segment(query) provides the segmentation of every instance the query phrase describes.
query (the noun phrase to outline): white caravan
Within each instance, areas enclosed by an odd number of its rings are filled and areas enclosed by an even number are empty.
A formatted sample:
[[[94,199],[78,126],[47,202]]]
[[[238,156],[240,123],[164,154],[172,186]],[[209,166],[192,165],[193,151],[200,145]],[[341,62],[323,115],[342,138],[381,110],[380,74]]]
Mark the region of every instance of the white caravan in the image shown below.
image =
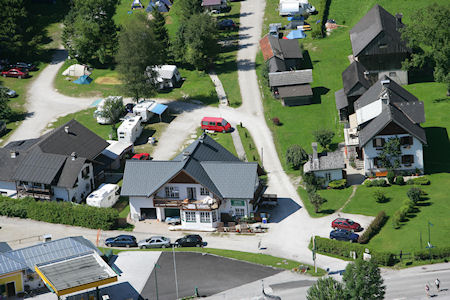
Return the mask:
[[[87,205],[97,207],[112,207],[116,203],[119,198],[118,189],[119,191],[119,186],[115,184],[101,184],[99,188],[91,193],[86,199]]]
[[[133,113],[135,116],[139,116],[142,118],[142,122],[147,122],[151,119],[154,114],[151,110],[158,105],[158,103],[152,100],[147,100],[149,101],[143,101],[137,104],[133,107]]]
[[[121,141],[134,144],[135,140],[142,134],[141,117],[139,116],[134,116],[132,117],[126,118],[122,123],[117,130],[118,141]]]
[[[111,120],[107,118],[105,118],[101,116],[101,112],[102,112],[106,101],[110,100],[111,101],[116,102],[120,102],[122,107],[123,107],[123,97],[121,96],[110,96],[108,97],[103,99],[98,103],[96,111],[94,112],[94,116],[99,124],[111,124]]]

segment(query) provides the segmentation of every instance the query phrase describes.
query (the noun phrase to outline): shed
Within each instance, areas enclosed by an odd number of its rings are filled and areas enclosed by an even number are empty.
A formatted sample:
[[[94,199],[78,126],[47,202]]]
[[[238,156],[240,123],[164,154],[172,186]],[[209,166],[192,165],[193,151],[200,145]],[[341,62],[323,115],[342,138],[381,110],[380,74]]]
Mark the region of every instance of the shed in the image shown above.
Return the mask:
[[[312,104],[313,94],[310,84],[301,84],[297,85],[283,86],[277,88],[279,97],[282,99],[282,104],[285,106],[294,106]]]

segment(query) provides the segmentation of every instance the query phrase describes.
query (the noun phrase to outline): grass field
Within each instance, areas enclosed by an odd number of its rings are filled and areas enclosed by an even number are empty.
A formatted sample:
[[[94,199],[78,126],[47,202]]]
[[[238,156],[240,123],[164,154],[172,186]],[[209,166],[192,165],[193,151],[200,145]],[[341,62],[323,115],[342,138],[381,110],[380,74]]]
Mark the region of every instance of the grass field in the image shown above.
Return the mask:
[[[204,248],[189,247],[185,248],[175,248],[175,252],[193,252],[208,253],[210,254],[224,257],[266,266],[288,270],[291,270],[300,266],[307,266],[308,268],[307,274],[314,276],[322,276],[326,274],[325,270],[317,268],[317,273],[314,272],[313,266],[302,263],[297,261],[275,257],[270,255],[257,253],[252,253],[239,251],[229,250],[210,248]],[[117,254],[122,251],[131,251],[129,250],[112,249],[100,247],[98,248],[105,254],[108,250],[112,250],[113,254]],[[174,251],[170,249],[165,249],[145,249],[133,250],[136,251]]]

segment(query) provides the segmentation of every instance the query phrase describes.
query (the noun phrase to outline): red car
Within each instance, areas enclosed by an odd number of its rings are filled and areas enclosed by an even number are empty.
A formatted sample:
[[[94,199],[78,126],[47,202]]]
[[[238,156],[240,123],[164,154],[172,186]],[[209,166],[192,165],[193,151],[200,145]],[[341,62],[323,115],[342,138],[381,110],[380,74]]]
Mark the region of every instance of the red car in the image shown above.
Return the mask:
[[[209,130],[217,132],[224,132],[222,133],[228,132],[232,130],[230,123],[228,123],[225,119],[216,117],[204,117],[201,122],[201,128],[204,130]]]
[[[149,153],[138,153],[140,154],[136,154],[130,159],[135,160],[150,160],[150,158],[151,158]]]
[[[0,72],[3,77],[15,77],[21,79],[21,78],[25,78],[29,76],[28,71],[23,69],[17,68],[12,68],[14,69],[10,69],[7,71]]]
[[[359,223],[357,223],[349,219],[343,218],[337,218],[331,223],[331,227],[334,229],[343,229],[355,231],[361,231],[362,229]]]

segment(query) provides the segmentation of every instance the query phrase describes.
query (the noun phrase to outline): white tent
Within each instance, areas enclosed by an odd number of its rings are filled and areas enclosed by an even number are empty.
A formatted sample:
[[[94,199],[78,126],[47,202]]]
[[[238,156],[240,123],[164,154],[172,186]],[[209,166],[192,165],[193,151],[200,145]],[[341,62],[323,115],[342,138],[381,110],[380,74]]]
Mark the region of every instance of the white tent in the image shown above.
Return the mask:
[[[74,64],[70,66],[61,74],[64,76],[77,76],[88,75],[88,77],[91,73],[86,65]]]

